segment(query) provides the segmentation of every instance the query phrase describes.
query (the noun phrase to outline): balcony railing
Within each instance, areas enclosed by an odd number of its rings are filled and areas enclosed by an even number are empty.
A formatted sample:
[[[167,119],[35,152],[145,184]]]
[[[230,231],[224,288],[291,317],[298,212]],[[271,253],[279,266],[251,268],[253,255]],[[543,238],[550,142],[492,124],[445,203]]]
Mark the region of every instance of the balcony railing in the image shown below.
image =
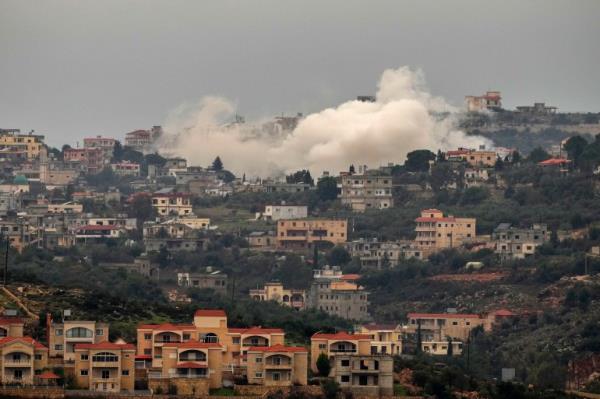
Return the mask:
[[[337,348],[339,349],[331,349],[330,352],[335,353],[355,353],[358,351],[355,349],[343,349]]]

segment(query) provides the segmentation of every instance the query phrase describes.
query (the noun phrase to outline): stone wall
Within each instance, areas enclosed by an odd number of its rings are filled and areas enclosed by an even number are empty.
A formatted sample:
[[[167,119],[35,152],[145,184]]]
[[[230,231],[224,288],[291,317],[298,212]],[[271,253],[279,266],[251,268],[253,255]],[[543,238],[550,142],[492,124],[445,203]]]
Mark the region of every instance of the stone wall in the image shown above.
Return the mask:
[[[263,397],[271,393],[274,393],[280,391],[287,395],[291,390],[301,391],[309,395],[320,395],[322,391],[320,386],[316,385],[298,386],[274,386],[252,385],[235,385],[234,389],[238,395],[243,396],[259,396]]]
[[[170,386],[175,386],[177,395],[180,395],[192,397],[205,397],[209,395],[209,380],[205,378],[175,378],[166,378],[156,379],[150,378],[148,381],[148,388],[154,392],[156,392],[159,387],[163,394],[168,394]]]
[[[0,389],[0,397],[5,398],[15,398],[50,399],[60,399],[64,398],[64,390],[60,388],[54,388],[28,387],[24,388],[10,387],[4,387]]]

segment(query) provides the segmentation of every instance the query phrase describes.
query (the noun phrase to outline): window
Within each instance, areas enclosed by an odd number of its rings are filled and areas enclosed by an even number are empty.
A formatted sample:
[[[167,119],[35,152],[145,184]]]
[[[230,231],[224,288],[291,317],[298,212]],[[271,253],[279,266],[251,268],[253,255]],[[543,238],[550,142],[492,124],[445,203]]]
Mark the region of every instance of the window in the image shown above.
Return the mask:
[[[55,331],[55,335],[58,336],[62,336],[63,334],[63,330],[61,329],[56,329]]]
[[[106,352],[100,352],[92,357],[92,361],[95,362],[117,362],[118,360],[118,356],[112,353]]]
[[[233,337],[232,341],[234,345],[235,344],[239,344],[240,342],[240,337]]]
[[[262,372],[256,372],[255,374],[255,378],[263,378]]]
[[[88,354],[81,354],[80,359],[83,361],[88,360],[89,356],[88,358]]]
[[[341,381],[342,383],[346,383],[350,382],[350,376],[348,375],[342,375],[341,377]]]
[[[344,367],[349,367],[350,365],[350,361],[347,359],[343,359],[345,360],[341,360],[341,366]]]
[[[60,351],[64,350],[63,349],[63,345],[61,344],[56,344],[55,346],[55,350]]]
[[[108,370],[102,370],[101,377],[103,379],[109,379],[110,377],[110,371]]]
[[[144,339],[147,340],[151,340],[152,338],[152,334],[150,333],[145,333],[144,335]]]
[[[458,325],[458,322],[457,321],[453,321],[452,324],[453,325]]]
[[[88,375],[88,371],[87,369],[84,369],[80,370],[80,375],[82,376],[86,376]]]
[[[319,349],[326,349],[327,345],[325,344],[319,344]]]
[[[95,333],[96,333],[97,336],[103,336],[103,329],[96,329]]]
[[[153,350],[149,348],[145,348],[144,350],[144,354],[147,355],[151,355],[152,351]]]
[[[273,373],[272,376],[272,380],[275,381],[279,381],[280,379],[280,373]]]
[[[122,370],[122,375],[125,376],[129,376],[129,370]]]
[[[77,327],[67,330],[66,335],[69,338],[90,338],[94,335],[93,334],[91,330],[83,327]]]
[[[35,360],[42,360],[42,354],[35,354],[34,357]]]
[[[261,357],[257,357],[255,360],[256,363],[262,363],[262,359],[263,360]]]
[[[190,335],[188,332],[187,334],[183,334],[183,340],[190,340]]]

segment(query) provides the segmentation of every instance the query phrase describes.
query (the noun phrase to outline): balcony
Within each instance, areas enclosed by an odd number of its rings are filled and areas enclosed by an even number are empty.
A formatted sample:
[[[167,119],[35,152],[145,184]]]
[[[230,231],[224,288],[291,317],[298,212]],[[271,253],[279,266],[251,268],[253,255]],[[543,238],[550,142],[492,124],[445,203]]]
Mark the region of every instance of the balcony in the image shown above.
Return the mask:
[[[352,354],[350,353],[355,353],[358,351],[355,349],[347,348],[340,348],[336,349],[330,349],[330,351],[328,352],[335,353],[345,353]]]
[[[289,362],[271,363],[267,362],[264,367],[265,369],[282,370],[280,369],[288,370],[292,368],[293,367],[291,362]]]
[[[22,358],[24,359],[5,359],[3,363],[4,367],[31,367],[32,365],[32,359],[30,358],[26,359]]]

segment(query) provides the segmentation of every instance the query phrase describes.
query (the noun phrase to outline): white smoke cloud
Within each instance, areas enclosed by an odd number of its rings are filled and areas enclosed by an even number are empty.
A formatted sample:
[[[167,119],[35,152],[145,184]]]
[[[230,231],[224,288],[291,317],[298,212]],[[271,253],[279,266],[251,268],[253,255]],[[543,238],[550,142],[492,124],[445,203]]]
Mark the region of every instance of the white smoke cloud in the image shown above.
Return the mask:
[[[325,170],[335,173],[347,169],[350,164],[374,167],[392,162],[403,163],[407,153],[416,149],[444,150],[459,147],[474,147],[491,144],[487,139],[475,136],[468,136],[463,132],[455,129],[455,109],[442,98],[431,95],[427,89],[422,71],[413,71],[407,67],[385,70],[380,79],[375,102],[348,101],[336,107],[306,116],[290,134],[282,136],[261,130],[260,123],[224,125],[224,121],[233,119],[236,107],[228,100],[216,97],[206,97],[196,104],[187,104],[179,107],[169,115],[164,127],[166,134],[159,146],[159,150],[187,158],[190,163],[196,165],[208,165],[218,154],[227,167],[237,174],[245,173],[249,176],[270,176],[300,169],[310,169],[313,175],[318,175]]]

